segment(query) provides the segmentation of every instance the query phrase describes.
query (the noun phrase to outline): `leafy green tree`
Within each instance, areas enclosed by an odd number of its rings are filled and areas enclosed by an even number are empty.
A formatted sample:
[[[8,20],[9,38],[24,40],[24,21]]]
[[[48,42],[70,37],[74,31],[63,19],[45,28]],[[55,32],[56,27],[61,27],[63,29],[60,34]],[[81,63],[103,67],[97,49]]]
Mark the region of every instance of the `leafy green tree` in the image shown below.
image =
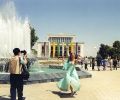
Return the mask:
[[[102,44],[101,43],[99,50],[99,52],[98,52],[102,57],[104,59],[108,57],[109,55],[110,46]]]
[[[120,41],[116,41],[113,43],[113,47],[117,49],[120,49]]]
[[[113,58],[114,58],[118,57],[116,58],[120,59],[120,41],[116,41],[114,42],[112,47],[104,44],[101,44],[98,52],[102,57],[103,58],[105,58],[109,56]]]
[[[34,28],[30,26],[31,34],[31,48],[32,48],[39,38],[38,37],[36,34],[35,29]]]
[[[108,53],[109,57],[112,57],[113,59],[114,49],[113,47],[110,47]]]
[[[113,57],[116,57],[120,59],[120,41],[115,41],[113,44]]]

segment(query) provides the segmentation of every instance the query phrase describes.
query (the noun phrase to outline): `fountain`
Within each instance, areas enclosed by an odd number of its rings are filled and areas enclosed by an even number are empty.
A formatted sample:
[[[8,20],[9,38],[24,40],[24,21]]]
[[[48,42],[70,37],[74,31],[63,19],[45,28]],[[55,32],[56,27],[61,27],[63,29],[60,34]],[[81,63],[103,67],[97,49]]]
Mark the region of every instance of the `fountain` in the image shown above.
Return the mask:
[[[58,69],[57,67],[53,68],[50,68],[49,65],[45,66],[44,65],[40,65],[38,61],[33,62],[35,63],[29,64],[31,65],[29,70],[30,74],[30,78],[26,81],[27,84],[36,83],[51,82],[58,81],[65,76],[66,72],[66,71],[62,69]],[[0,83],[9,83],[9,73],[7,72],[4,72],[0,73]],[[92,76],[91,74],[81,69],[82,70],[77,70],[79,78],[88,78]],[[77,65],[76,67],[78,68],[79,66]]]
[[[12,1],[7,1],[0,9],[0,36],[1,34],[0,39],[0,58],[9,58],[12,54],[12,52],[13,48],[17,47],[21,49],[22,50],[26,49],[29,54],[30,52],[30,30],[28,21],[27,17],[25,20],[21,20],[21,18],[17,16],[16,11],[14,4],[14,2]]]

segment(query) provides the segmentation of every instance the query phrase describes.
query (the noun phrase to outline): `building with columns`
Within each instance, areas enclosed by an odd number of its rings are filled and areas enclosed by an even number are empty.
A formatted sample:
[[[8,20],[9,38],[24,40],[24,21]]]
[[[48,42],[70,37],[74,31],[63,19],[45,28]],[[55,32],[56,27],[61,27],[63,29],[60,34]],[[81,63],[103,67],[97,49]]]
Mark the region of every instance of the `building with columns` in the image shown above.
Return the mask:
[[[64,57],[68,57],[70,52],[75,53],[73,54],[79,55],[83,57],[84,57],[84,51],[83,53],[84,43],[82,42],[75,42],[76,36],[77,35],[65,34],[56,34],[58,35],[49,34],[48,37],[48,42],[38,42],[37,45],[37,56],[42,58],[44,57],[53,58]]]

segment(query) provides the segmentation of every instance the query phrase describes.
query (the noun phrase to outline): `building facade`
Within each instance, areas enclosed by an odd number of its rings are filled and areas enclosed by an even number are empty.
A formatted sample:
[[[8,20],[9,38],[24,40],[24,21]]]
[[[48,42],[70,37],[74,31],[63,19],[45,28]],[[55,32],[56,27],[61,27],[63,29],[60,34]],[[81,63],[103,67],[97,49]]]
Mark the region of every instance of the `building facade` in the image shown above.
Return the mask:
[[[37,50],[38,54],[36,55],[39,57],[43,57],[41,58],[46,57],[53,58],[64,57],[68,57],[70,52],[75,53],[73,54],[79,55],[83,57],[84,55],[83,51],[84,43],[79,42],[75,42],[75,40],[76,36],[74,35],[70,35],[66,34],[68,35],[63,34],[55,35],[49,34],[48,37],[48,42],[38,42],[37,45]]]

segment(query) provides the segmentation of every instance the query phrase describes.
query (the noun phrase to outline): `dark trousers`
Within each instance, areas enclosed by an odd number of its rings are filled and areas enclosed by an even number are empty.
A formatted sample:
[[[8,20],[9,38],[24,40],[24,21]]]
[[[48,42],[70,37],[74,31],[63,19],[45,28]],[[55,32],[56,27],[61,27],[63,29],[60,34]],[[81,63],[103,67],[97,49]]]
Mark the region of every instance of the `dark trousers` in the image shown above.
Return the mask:
[[[92,64],[92,70],[94,70],[94,68],[95,64],[93,62]]]
[[[89,64],[85,64],[85,70],[88,70],[87,65]]]
[[[117,65],[114,65],[114,71],[116,69],[117,71]]]
[[[23,98],[23,79],[21,75],[19,74],[11,74],[10,77],[10,83],[11,87],[10,88],[11,100],[16,100],[16,91],[18,94],[18,100],[22,100]]]

